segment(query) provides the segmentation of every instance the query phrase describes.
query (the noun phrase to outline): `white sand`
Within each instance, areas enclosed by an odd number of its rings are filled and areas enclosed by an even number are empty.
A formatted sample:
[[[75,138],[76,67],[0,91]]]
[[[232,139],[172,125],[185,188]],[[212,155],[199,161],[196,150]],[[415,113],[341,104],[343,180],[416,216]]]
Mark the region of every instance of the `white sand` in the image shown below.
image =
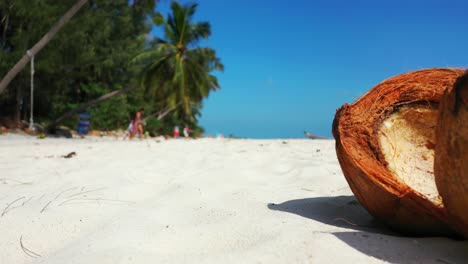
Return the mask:
[[[0,239],[0,263],[237,263],[462,263],[468,261],[468,243],[444,238],[417,238],[399,237],[374,221],[356,201],[343,176],[336,158],[333,140],[241,140],[217,139],[157,141],[153,140],[129,141],[96,138],[78,139],[38,139],[9,134],[0,136]],[[68,159],[60,157],[73,151],[78,155]],[[341,219],[359,225],[354,226]]]

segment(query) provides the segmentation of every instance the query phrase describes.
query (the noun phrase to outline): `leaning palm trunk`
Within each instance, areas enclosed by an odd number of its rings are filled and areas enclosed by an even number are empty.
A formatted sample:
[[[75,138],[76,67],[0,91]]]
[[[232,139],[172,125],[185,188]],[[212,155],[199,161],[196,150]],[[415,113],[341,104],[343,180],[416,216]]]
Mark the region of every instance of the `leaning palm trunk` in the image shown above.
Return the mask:
[[[389,79],[379,84],[351,105],[346,104],[337,111],[333,126],[333,133],[336,140],[336,151],[342,170],[353,192],[362,205],[374,216],[385,222],[395,229],[407,234],[418,235],[450,235],[455,233],[446,223],[447,214],[436,188],[433,172],[433,166],[435,139],[435,131],[438,104],[445,89],[452,86],[456,79],[464,71],[457,69],[427,69],[400,75]]]
[[[78,11],[88,0],[78,0],[60,19],[29,51],[29,54],[25,54],[16,64],[4,77],[0,82],[0,95],[8,85],[16,76],[26,66],[33,56],[34,56],[45,46],[46,46],[55,35]]]
[[[162,119],[167,115],[176,109],[181,103],[179,103],[172,107],[168,107],[162,110],[158,111],[155,112],[147,116],[143,119],[143,122],[145,122],[151,118],[155,117],[157,120],[161,120]]]
[[[439,110],[439,115],[436,133],[438,141],[436,146],[434,172],[438,191],[439,191],[450,218],[450,222],[468,239],[468,133],[468,70],[463,76],[459,78],[454,86],[447,89],[443,96]]]

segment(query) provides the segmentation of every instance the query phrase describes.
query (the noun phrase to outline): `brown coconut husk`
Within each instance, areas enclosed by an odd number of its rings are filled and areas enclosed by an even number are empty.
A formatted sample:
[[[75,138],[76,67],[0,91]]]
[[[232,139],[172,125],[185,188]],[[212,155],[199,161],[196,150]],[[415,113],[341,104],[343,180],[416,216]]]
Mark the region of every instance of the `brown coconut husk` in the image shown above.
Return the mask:
[[[336,151],[342,170],[353,192],[362,205],[374,216],[397,230],[410,235],[454,235],[453,231],[446,223],[447,215],[436,189],[433,171],[433,162],[438,104],[445,89],[452,86],[456,79],[465,71],[458,69],[426,69],[396,76],[386,80],[376,86],[351,105],[346,104],[337,111],[333,125],[333,132],[336,142]]]
[[[442,198],[452,224],[468,239],[468,71],[458,79],[453,87],[449,87],[444,94],[441,101],[436,132],[437,138],[437,143],[435,153],[434,171],[437,188]]]

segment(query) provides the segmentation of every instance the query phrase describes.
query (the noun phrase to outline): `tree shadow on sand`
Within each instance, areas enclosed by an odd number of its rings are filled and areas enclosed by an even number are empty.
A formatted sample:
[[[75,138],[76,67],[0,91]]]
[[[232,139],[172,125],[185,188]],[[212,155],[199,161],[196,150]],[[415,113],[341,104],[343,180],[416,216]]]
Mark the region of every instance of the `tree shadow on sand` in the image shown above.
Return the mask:
[[[294,214],[330,225],[360,231],[360,232],[353,231],[333,232],[330,233],[350,246],[363,253],[381,260],[395,263],[467,263],[468,259],[468,242],[439,237],[426,238],[404,237],[391,230],[385,225],[374,218],[361,206],[354,196],[338,196],[334,197],[321,197],[301,199],[287,201],[280,204],[268,203],[268,209],[286,212]]]

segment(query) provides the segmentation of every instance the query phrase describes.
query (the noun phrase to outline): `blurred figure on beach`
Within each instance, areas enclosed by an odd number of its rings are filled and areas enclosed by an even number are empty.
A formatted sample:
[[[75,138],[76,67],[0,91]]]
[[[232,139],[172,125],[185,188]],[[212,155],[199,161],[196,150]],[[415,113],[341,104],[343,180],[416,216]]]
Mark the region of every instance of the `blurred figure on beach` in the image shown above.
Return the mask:
[[[130,139],[134,137],[138,132],[139,138],[143,138],[144,136],[144,130],[143,128],[144,122],[142,118],[142,117],[144,113],[144,108],[142,108],[136,113],[136,117],[134,123],[134,127],[133,132],[130,137]]]
[[[177,126],[175,126],[173,132],[173,136],[175,139],[179,138],[179,127]]]
[[[131,120],[130,121],[129,125],[127,129],[127,133],[125,135],[123,139],[127,139],[127,137],[131,139],[133,137],[134,133],[135,129],[136,130],[134,121],[133,119]]]
[[[192,133],[192,130],[186,125],[184,128],[183,133],[185,138],[189,138],[190,134],[191,131]]]

